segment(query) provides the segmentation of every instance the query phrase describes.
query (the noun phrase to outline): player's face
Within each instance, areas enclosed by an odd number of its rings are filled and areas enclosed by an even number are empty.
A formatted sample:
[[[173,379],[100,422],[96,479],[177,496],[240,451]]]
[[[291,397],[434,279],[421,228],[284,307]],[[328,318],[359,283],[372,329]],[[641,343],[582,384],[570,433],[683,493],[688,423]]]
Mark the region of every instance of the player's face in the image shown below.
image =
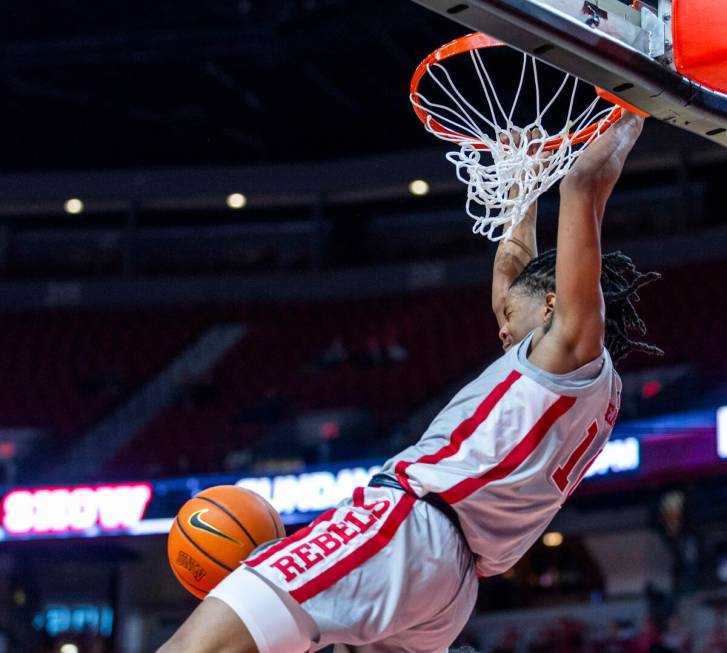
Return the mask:
[[[500,330],[499,335],[504,352],[508,350],[524,338],[536,328],[545,326],[552,310],[550,306],[553,300],[546,301],[541,297],[529,295],[515,288],[508,291],[503,311],[504,322]]]

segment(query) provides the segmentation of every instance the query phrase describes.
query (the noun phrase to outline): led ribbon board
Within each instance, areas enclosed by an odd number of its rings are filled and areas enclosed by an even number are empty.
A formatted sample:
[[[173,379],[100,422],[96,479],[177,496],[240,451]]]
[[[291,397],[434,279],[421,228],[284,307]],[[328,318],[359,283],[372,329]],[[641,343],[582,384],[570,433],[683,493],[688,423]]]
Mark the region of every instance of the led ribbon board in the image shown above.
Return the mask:
[[[76,534],[95,535],[128,531],[142,520],[153,491],[149,483],[21,489],[14,489],[5,494],[2,500],[2,529],[7,538],[19,538],[30,536]]]
[[[213,475],[135,483],[27,488],[9,488],[0,493],[0,542],[7,541],[83,537],[134,536],[167,533],[174,517],[183,503],[200,491],[215,485],[235,484],[254,491],[268,500],[280,513],[285,524],[292,525],[305,523],[352,494],[354,488],[366,485],[372,476],[380,470],[381,461],[367,461],[363,463],[309,468],[301,473],[266,476]],[[635,437],[609,441],[585,477],[608,476],[638,469],[640,464],[639,442]]]
[[[335,505],[353,492],[354,488],[365,485],[380,468],[379,460],[366,463],[311,468],[301,473],[267,476],[212,475],[136,483],[28,488],[8,488],[0,493],[0,542],[7,541],[84,537],[133,536],[167,533],[178,510],[187,500],[203,489],[218,485],[237,485],[253,490],[272,502],[287,525],[306,523],[321,512]]]
[[[717,411],[717,442],[718,454],[720,458],[727,458],[727,406],[722,406]]]

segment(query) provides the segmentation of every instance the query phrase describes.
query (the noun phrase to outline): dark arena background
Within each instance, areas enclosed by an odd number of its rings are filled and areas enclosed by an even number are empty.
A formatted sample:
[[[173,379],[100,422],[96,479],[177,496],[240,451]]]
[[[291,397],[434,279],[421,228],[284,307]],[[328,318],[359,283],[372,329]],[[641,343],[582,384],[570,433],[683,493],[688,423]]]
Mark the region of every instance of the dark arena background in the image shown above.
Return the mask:
[[[444,156],[448,148],[425,133],[408,104],[408,81],[420,59],[464,29],[406,0],[232,0],[101,3],[82,0],[4,5],[0,54],[0,653],[146,653],[163,643],[198,602],[176,582],[167,562],[166,536],[176,511],[194,492],[213,485],[240,483],[273,501],[291,533],[366,481],[387,457],[414,442],[455,391],[501,354],[497,325],[489,306],[494,244],[471,232],[463,188]],[[643,290],[639,310],[664,358],[631,355],[621,369],[624,385],[621,412],[613,438],[550,529],[511,571],[481,582],[476,610],[458,643],[486,653],[727,653],[727,406],[727,351],[725,347],[727,258],[726,149],[653,120],[647,125],[606,210],[603,250],[622,250],[664,278]],[[554,245],[558,194],[553,189],[540,200],[540,249]]]

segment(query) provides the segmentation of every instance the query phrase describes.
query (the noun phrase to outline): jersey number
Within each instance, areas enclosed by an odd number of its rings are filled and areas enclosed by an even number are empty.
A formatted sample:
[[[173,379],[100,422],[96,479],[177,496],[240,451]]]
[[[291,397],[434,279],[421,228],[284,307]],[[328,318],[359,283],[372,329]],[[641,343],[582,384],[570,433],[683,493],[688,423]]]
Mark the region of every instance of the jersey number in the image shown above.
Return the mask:
[[[552,477],[556,485],[560,489],[561,493],[565,491],[571,481],[570,476],[576,466],[585,455],[596,437],[598,433],[598,425],[595,419],[587,429],[587,434],[570,456],[564,465],[559,467],[554,473]]]

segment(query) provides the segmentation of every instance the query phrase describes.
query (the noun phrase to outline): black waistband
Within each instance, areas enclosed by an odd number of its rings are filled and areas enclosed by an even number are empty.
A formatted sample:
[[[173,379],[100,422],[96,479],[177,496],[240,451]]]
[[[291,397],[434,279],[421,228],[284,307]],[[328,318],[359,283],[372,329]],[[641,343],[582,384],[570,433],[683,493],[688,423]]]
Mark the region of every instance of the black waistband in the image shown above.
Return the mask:
[[[456,511],[437,494],[429,493],[423,497],[419,497],[408,491],[404,488],[398,480],[385,474],[377,474],[373,476],[368,485],[372,487],[388,487],[397,489],[407,493],[427,503],[442,513],[452,524],[466,542],[463,530],[458,517]]]

